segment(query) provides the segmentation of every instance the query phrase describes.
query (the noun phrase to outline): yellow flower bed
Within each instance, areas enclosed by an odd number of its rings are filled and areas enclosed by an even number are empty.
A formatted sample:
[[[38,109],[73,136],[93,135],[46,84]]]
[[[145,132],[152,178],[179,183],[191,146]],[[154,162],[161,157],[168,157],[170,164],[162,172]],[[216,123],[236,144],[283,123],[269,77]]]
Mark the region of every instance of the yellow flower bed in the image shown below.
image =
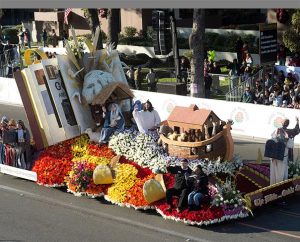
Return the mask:
[[[80,157],[86,154],[87,154],[88,149],[89,139],[87,135],[83,135],[76,139],[76,140],[72,146],[71,149],[74,156],[75,157]]]
[[[132,187],[133,187],[138,180],[139,180],[136,176],[138,172],[138,171],[134,166],[127,164],[119,164],[117,168],[116,169],[116,177],[114,181],[114,184],[108,189],[108,193],[107,194],[110,200],[113,202],[121,203],[125,201],[127,191]]]
[[[84,155],[80,157],[76,157],[71,160],[74,162],[88,161],[89,163],[93,163],[97,165],[108,165],[110,161],[110,159],[103,157],[92,156],[87,154]]]

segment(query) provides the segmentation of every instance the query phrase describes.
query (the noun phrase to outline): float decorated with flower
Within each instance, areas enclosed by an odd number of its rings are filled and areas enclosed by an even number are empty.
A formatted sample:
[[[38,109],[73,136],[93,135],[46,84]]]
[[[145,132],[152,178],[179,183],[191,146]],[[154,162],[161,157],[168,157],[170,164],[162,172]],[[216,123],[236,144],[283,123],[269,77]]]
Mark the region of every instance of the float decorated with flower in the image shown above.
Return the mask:
[[[100,197],[116,205],[141,210],[152,209],[166,219],[170,219],[192,225],[208,225],[230,220],[244,218],[252,214],[252,209],[300,190],[300,166],[298,162],[290,163],[290,178],[282,183],[269,186],[269,165],[259,162],[243,162],[240,157],[233,156],[233,145],[230,129],[231,122],[223,122],[211,110],[202,112],[200,121],[196,117],[193,123],[189,123],[188,118],[175,120],[170,118],[160,124],[162,128],[161,132],[142,133],[131,127],[132,101],[137,99],[129,87],[117,52],[112,44],[101,50],[94,49],[100,30],[96,30],[94,43],[77,39],[73,30],[73,43],[66,42],[66,55],[59,55],[51,60],[41,54],[41,61],[36,61],[15,75],[35,143],[35,149],[39,151],[32,168],[37,184],[49,187],[66,187],[67,191],[77,196]],[[167,172],[167,166],[177,166],[183,158],[188,158],[191,170],[200,166],[208,178],[207,194],[197,209],[189,210],[186,206],[183,210],[169,209],[166,200],[166,191],[174,186],[175,175]],[[106,110],[103,106],[117,102],[120,107],[120,114],[126,121],[121,128],[116,128],[108,134],[102,132],[105,126],[104,114]],[[187,128],[187,122],[195,132],[184,132]],[[179,198],[175,196],[172,201],[175,208]],[[173,128],[171,134],[167,130],[166,123]],[[199,110],[195,105],[191,105],[192,111]]]

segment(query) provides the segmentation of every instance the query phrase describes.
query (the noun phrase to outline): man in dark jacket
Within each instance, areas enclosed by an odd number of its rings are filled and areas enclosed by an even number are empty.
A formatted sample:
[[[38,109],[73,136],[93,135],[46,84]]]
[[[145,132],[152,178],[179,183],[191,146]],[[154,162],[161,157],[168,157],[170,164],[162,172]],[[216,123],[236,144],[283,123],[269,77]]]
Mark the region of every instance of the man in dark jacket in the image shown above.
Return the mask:
[[[189,189],[187,185],[187,178],[191,175],[192,171],[188,166],[188,161],[187,159],[183,159],[180,166],[169,166],[169,163],[167,167],[167,171],[173,174],[175,174],[175,183],[173,187],[174,188],[167,189],[166,194],[166,201],[169,206],[168,211],[171,211],[174,207],[172,202],[173,196],[178,196],[179,200],[177,206],[177,212],[181,212],[183,208],[185,199],[186,199],[189,192]]]

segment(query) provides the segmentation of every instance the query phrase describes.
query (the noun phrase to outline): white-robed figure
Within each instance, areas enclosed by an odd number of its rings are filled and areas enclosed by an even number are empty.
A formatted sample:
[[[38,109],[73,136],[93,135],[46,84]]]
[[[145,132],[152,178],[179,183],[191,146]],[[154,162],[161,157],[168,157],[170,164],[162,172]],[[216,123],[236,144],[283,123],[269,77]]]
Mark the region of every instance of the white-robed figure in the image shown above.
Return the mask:
[[[119,107],[116,103],[112,103],[107,110],[105,106],[102,106],[103,115],[104,121],[105,119],[104,124],[102,129],[100,135],[99,143],[107,143],[109,139],[110,136],[116,131],[123,131],[125,126],[125,120],[121,111]]]
[[[289,120],[288,119],[284,119],[282,127],[275,130],[272,135],[272,138],[277,140],[278,141],[282,141],[285,145],[284,156],[283,160],[281,160],[271,159],[270,164],[270,185],[283,181],[287,179],[288,179],[288,161],[293,159],[292,155],[293,151],[293,140],[296,135],[300,133],[299,126],[299,120],[296,116],[296,124],[295,128],[291,129],[287,129],[287,128],[289,124]]]
[[[148,100],[147,101],[144,105],[143,110],[139,111],[138,112],[138,107],[136,104],[133,111],[133,117],[137,125],[139,132],[144,133],[148,133],[148,132],[156,130],[160,125],[161,120],[157,111],[153,109],[152,103]]]

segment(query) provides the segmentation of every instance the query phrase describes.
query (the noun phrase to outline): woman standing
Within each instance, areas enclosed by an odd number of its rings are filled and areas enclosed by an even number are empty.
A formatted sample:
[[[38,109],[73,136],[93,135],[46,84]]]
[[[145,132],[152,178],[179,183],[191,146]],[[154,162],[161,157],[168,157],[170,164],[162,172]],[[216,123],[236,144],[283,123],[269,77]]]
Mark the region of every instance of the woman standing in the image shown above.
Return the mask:
[[[105,119],[104,124],[100,134],[100,138],[99,143],[107,143],[109,139],[110,136],[116,131],[120,131],[124,130],[125,124],[125,120],[121,111],[119,107],[116,103],[112,103],[109,108],[109,111],[107,111],[106,107],[102,106],[103,115],[104,121]]]

